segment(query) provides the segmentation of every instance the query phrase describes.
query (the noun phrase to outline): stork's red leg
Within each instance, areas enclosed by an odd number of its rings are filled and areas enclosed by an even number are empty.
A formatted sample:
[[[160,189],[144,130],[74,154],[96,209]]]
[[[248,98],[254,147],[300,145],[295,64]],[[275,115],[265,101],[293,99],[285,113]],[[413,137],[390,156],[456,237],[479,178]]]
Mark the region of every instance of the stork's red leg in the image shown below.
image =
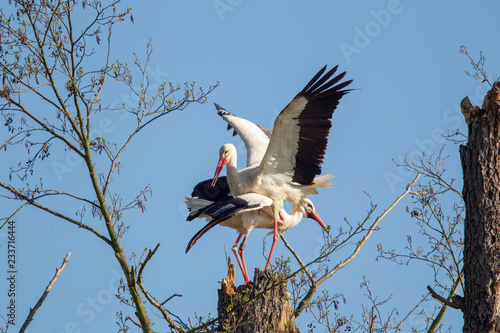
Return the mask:
[[[280,220],[283,222],[285,222],[285,219],[281,211],[279,213]]]
[[[273,219],[274,219],[274,215],[273,215],[270,213],[262,209],[258,210],[258,211],[260,215],[260,211],[261,212]],[[279,214],[280,220],[279,222],[284,223],[285,221],[285,220],[284,216],[280,210]]]
[[[260,215],[261,211],[263,213],[271,218],[275,219],[274,218],[274,216],[270,213],[263,209],[259,209],[258,211]]]
[[[250,282],[246,265],[244,257],[244,248],[246,243],[247,237],[245,236],[241,244],[238,252],[240,256],[243,268],[245,272],[244,274],[245,276],[245,285],[249,282]]]
[[[249,283],[249,279],[243,264],[242,265],[242,261],[241,261],[237,250],[237,246],[243,234],[239,234],[238,238],[237,239],[232,248],[232,250],[236,258],[241,271],[245,280],[245,284]]]
[[[266,270],[268,269],[276,243],[279,236],[278,231],[278,221],[275,217],[274,219],[274,232],[273,241],[267,263],[265,269]]]

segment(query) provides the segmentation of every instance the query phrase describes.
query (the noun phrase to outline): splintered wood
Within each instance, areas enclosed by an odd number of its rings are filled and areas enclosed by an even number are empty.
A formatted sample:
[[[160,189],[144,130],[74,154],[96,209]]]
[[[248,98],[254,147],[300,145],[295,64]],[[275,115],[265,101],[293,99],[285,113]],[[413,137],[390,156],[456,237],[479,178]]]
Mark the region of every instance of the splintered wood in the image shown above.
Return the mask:
[[[230,296],[235,295],[237,291],[236,287],[235,286],[235,265],[231,263],[231,261],[229,257],[227,261],[228,269],[228,274],[227,278],[223,278],[221,284],[221,291],[226,294]]]
[[[472,105],[468,97],[465,97],[462,101],[460,106],[463,114],[465,118],[467,124],[470,125],[473,120],[481,117],[485,117],[486,113],[490,112],[494,109],[495,105],[500,103],[500,83],[496,81],[492,88],[488,93],[485,98],[483,102],[482,108]]]
[[[218,315],[222,317],[219,322],[219,332],[250,333],[267,333],[282,332],[280,333],[298,332],[294,323],[293,312],[289,302],[290,294],[287,290],[286,276],[284,274],[272,271],[263,271],[260,269],[255,269],[254,281],[244,285],[235,288],[234,283],[234,276],[235,266],[228,261],[228,277],[221,282],[221,287],[218,294]]]

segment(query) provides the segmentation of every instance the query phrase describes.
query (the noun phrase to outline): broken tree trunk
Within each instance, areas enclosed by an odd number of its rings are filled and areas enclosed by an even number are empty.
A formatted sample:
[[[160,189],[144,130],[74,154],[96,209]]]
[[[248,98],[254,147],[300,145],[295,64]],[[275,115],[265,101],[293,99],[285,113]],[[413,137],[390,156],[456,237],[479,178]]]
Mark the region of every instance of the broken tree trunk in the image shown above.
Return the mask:
[[[289,301],[290,294],[287,290],[287,283],[283,281],[286,275],[272,271],[263,271],[258,268],[255,270],[254,281],[247,285],[243,285],[236,288],[234,285],[234,264],[228,263],[229,268],[228,279],[223,279],[221,289],[219,289],[218,312],[219,316],[225,315],[229,312],[234,311],[219,321],[219,331],[224,332],[247,333],[267,333],[282,332],[289,333],[298,331],[294,323],[292,310]]]
[[[464,177],[464,187],[463,192],[466,210],[464,240],[465,244],[464,257],[465,290],[464,317],[464,325],[463,332],[467,333],[488,332],[500,332],[500,109],[500,83],[496,82],[485,98],[482,108],[472,106],[467,96],[462,102],[461,107],[469,127],[468,143],[460,148],[460,152]]]

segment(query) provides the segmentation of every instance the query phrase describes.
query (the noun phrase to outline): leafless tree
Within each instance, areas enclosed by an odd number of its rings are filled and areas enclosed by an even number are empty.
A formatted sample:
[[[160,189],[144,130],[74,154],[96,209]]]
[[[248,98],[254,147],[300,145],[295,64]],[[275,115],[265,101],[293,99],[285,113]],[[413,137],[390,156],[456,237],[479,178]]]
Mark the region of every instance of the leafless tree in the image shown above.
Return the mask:
[[[182,85],[163,83],[157,86],[152,85],[147,70],[153,46],[148,42],[144,58],[136,56],[132,67],[111,57],[111,38],[116,24],[127,19],[133,20],[130,10],[117,1],[103,2],[96,0],[51,0],[43,1],[17,0],[0,10],[0,29],[1,43],[0,66],[2,77],[0,110],[9,134],[0,150],[26,149],[27,159],[11,166],[9,179],[0,181],[4,199],[11,199],[18,206],[0,220],[0,227],[5,226],[22,208],[31,207],[52,215],[91,233],[111,247],[122,269],[124,279],[122,301],[133,305],[136,318],[126,318],[138,324],[144,332],[153,332],[141,292],[141,273],[147,260],[131,265],[120,242],[129,227],[122,217],[124,211],[134,208],[144,210],[144,203],[151,192],[149,185],[129,201],[113,190],[113,176],[119,168],[122,155],[131,142],[145,127],[174,111],[182,110],[192,103],[203,103],[216,84],[207,89],[197,88],[193,82]],[[50,157],[53,150],[69,150],[86,165],[85,174],[92,189],[91,196],[80,189],[62,190],[55,184],[46,184],[44,174],[37,169],[37,165]],[[97,134],[101,114],[126,115],[128,130],[122,142]],[[132,105],[110,105],[103,96],[111,82],[125,85],[133,95],[136,103]],[[106,233],[100,233],[94,226],[94,219],[99,219],[105,226]],[[63,207],[57,203],[63,197],[71,200]],[[151,301],[150,295],[143,289],[144,295]],[[176,327],[166,313],[165,318]]]

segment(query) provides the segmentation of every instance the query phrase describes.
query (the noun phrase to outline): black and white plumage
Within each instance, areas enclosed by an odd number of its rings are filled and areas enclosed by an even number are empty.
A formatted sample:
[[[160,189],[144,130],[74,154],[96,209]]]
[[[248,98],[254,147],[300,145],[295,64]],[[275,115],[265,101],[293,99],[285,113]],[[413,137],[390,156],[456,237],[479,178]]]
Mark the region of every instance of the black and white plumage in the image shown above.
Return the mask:
[[[234,197],[230,195],[215,202],[204,199],[196,198],[186,198],[186,204],[190,212],[187,220],[189,221],[198,217],[204,217],[209,221],[190,241],[186,249],[186,254],[200,237],[215,226],[220,224],[235,229],[238,233],[238,237],[232,248],[245,280],[245,284],[249,282],[249,278],[244,258],[244,249],[248,235],[255,228],[274,229],[274,221],[271,209],[272,199],[258,194],[249,193]],[[281,209],[280,215],[281,219],[278,230],[280,234],[288,230],[298,224],[304,216],[315,219],[327,232],[328,230],[316,212],[314,206],[310,200],[305,199],[302,203],[293,205],[291,214],[287,214],[285,210]],[[238,244],[243,235],[243,239],[239,248]],[[271,260],[272,251],[267,261]]]
[[[211,179],[199,183],[195,186],[191,195],[194,198],[186,198],[186,204],[191,212],[187,220],[191,220],[197,217],[205,217],[209,222],[189,242],[186,252],[193,246],[198,239],[217,224],[233,228],[238,231],[238,237],[232,248],[241,270],[247,284],[249,280],[243,252],[247,237],[251,230],[255,228],[266,228],[270,229],[274,227],[271,209],[268,205],[271,200],[266,197],[254,194],[248,194],[234,198],[230,193],[226,177],[218,177],[214,187],[210,186]],[[238,134],[247,148],[247,165],[259,164],[267,148],[272,132],[268,129],[242,118],[238,117],[215,104],[219,114],[228,124],[228,130],[234,129],[234,135]],[[303,216],[313,218],[328,232],[326,227],[317,213],[311,201],[307,200],[299,205],[293,206],[290,216],[283,208],[280,213],[281,220],[278,226],[278,233],[283,233],[299,223]],[[245,236],[238,251],[237,246],[242,236]],[[272,252],[269,253],[268,263],[272,257]],[[272,246],[274,250],[274,241]]]
[[[272,131],[264,127],[245,119],[232,114],[216,103],[214,103],[219,115],[227,124],[227,130],[233,129],[233,136],[239,135],[244,144],[247,151],[247,166],[256,165],[260,164],[269,144],[270,139],[272,135]],[[230,193],[229,185],[225,176],[217,178],[215,182],[211,179],[200,182],[195,186],[191,194],[192,197],[213,201],[217,201],[223,198]]]
[[[263,195],[273,200],[272,208],[275,226],[275,240],[278,236],[278,215],[283,205],[283,201],[294,203],[299,203],[310,195],[317,194],[317,187],[330,187],[330,175],[315,177],[321,173],[321,167],[328,140],[332,115],[342,97],[350,91],[346,88],[353,80],[339,82],[345,77],[345,72],[333,77],[337,70],[338,66],[327,72],[324,66],[304,88],[285,108],[276,118],[268,146],[260,163],[251,164],[241,171],[237,171],[237,155],[236,148],[231,144],[226,144],[222,146],[219,152],[220,157],[213,180],[214,185],[224,165],[227,170],[227,180],[231,193],[236,196],[248,193],[254,193]]]
[[[240,171],[236,170],[236,148],[230,144],[224,145],[220,150],[220,158],[214,179],[215,182],[223,167],[227,164],[229,188],[234,195],[252,192],[287,201],[293,202],[302,197],[317,193],[315,188],[327,186],[328,182],[327,176],[314,178],[321,173],[321,167],[328,140],[328,136],[331,125],[331,118],[342,96],[350,91],[344,88],[350,84],[352,80],[338,83],[345,76],[345,72],[331,78],[337,70],[337,66],[325,74],[326,65],[285,108],[277,117],[268,146],[262,155],[262,140],[256,140],[259,148],[254,148],[254,144],[244,141],[247,148],[248,155],[253,155],[248,160],[248,167]],[[227,114],[226,117],[238,118],[224,110]],[[256,162],[260,156],[263,156],[260,162]]]
[[[215,202],[203,199],[195,198],[186,198],[185,203],[190,212],[186,220],[190,221],[198,217],[204,217],[209,221],[190,241],[186,249],[186,253],[201,236],[216,225],[219,224],[230,227],[236,230],[240,233],[245,233],[245,230],[253,228],[261,224],[266,225],[265,220],[270,220],[266,214],[247,214],[247,213],[261,210],[271,205],[272,200],[264,196],[252,193],[235,197],[228,196]],[[246,221],[243,217],[252,217]]]

